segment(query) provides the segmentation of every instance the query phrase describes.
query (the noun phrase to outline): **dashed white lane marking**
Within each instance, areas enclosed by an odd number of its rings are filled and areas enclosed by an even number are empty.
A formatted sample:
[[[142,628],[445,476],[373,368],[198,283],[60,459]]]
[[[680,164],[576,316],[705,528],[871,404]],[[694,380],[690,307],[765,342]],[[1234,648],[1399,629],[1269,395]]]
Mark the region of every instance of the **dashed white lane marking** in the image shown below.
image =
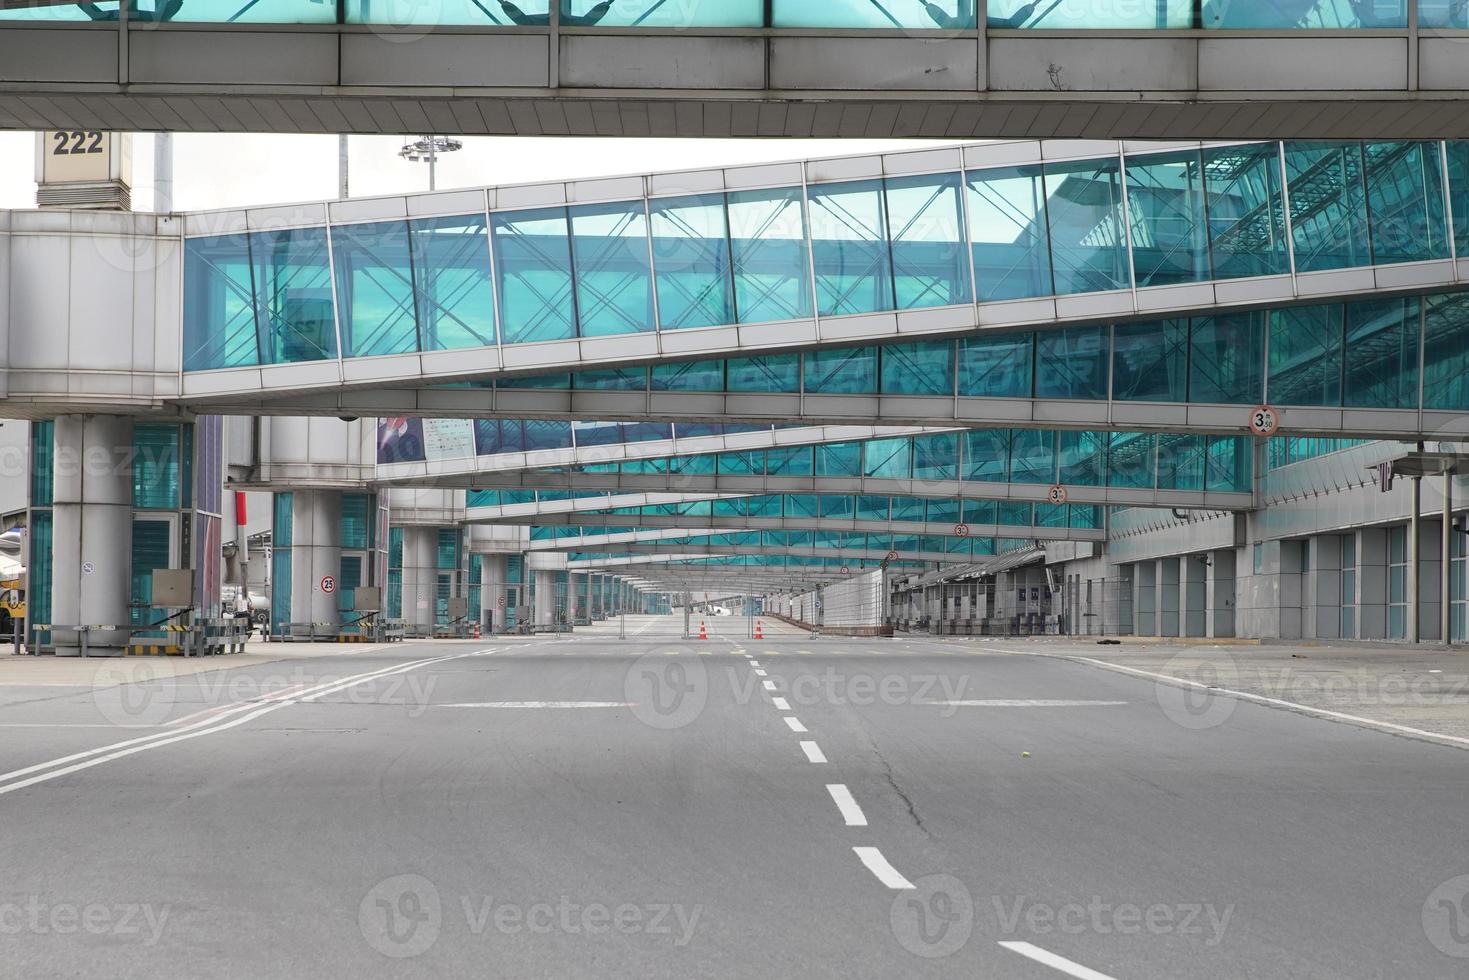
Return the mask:
[[[914,885],[893,867],[877,847],[865,846],[854,846],[853,850],[862,862],[882,884],[893,889],[903,890],[914,889]]]
[[[772,697],[772,705],[781,711],[790,711],[790,706],[787,700],[782,697]]]
[[[764,677],[768,676],[768,672],[766,670],[758,668],[754,670],[755,675],[760,677]]]
[[[818,744],[814,741],[804,740],[799,743],[809,762],[816,764],[824,764],[828,761]]]
[[[808,729],[796,718],[788,715],[784,720],[788,727],[795,733],[807,733]]]
[[[762,667],[758,660],[750,659],[750,666],[753,668],[757,668]]]
[[[453,703],[434,705],[432,707],[451,708],[508,708],[512,709],[525,708],[616,708],[633,706],[633,702],[619,701],[505,701],[501,702]]]
[[[868,827],[868,822],[862,810],[845,784],[827,784],[827,789],[844,819],[845,825],[851,827]]]
[[[765,691],[774,691],[777,689],[776,684],[772,681],[767,679],[761,683]]]
[[[1080,980],[1115,980],[1112,977],[1079,964],[1027,942],[1019,941],[1002,941],[998,944],[1004,948]]]
[[[944,700],[924,703],[955,707],[1040,708],[1102,706],[1120,706],[1129,703],[1124,701],[1104,700],[1023,699],[982,699],[980,700]]]

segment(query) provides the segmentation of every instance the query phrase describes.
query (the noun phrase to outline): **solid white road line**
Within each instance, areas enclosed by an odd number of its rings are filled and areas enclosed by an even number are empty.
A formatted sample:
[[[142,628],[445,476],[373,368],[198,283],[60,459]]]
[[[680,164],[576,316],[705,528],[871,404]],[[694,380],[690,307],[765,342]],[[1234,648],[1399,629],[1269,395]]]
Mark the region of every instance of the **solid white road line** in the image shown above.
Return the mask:
[[[787,716],[784,720],[788,727],[795,733],[807,733],[808,729],[796,718]]]
[[[775,682],[767,679],[761,683],[765,691],[775,691],[777,688]]]
[[[634,703],[623,701],[504,701],[502,702],[456,703],[432,705],[432,707],[447,708],[609,708],[631,707]]]
[[[1081,965],[1029,943],[1020,941],[1002,941],[997,944],[1004,948],[1059,971],[1079,980],[1115,980],[1110,976]]]
[[[809,762],[816,764],[824,764],[828,761],[818,744],[814,741],[804,740],[799,743]]]
[[[900,890],[915,889],[914,885],[893,867],[877,847],[865,846],[854,846],[853,850],[862,862],[882,884],[890,888]]]
[[[772,697],[772,703],[779,711],[787,711],[791,710],[788,701],[782,697]]]
[[[853,827],[868,827],[868,822],[862,810],[845,784],[827,784],[826,788],[842,815],[846,826]]]
[[[1120,706],[1129,703],[1124,701],[1104,700],[1065,700],[1043,699],[990,699],[986,700],[942,700],[922,703],[958,707],[1035,708],[1105,706]]]

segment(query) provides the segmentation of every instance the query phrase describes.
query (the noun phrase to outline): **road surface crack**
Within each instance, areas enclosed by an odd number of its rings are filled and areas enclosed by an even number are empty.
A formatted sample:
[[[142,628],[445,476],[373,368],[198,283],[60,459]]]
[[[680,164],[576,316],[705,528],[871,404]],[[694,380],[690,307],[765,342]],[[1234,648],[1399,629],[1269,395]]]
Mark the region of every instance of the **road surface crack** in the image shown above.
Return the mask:
[[[910,817],[919,831],[927,837],[931,836],[911,799],[897,783],[891,766],[869,736],[868,740],[870,748],[884,768],[884,775],[887,782],[892,789],[903,802]]]

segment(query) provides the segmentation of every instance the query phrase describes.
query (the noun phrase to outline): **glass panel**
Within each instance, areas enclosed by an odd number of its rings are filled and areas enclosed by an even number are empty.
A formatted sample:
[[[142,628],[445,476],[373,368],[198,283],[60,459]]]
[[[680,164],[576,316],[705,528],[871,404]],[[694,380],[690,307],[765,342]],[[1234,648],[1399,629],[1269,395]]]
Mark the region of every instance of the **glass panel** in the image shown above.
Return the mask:
[[[549,23],[550,0],[437,0],[433,3],[423,3],[416,0],[395,0],[385,3],[380,0],[344,0],[346,22],[350,24],[388,24],[398,26],[431,25],[543,26]]]
[[[771,27],[924,28],[963,29],[975,26],[975,2],[971,0],[889,0],[882,3],[874,3],[867,0],[822,0],[818,4],[808,0],[771,0]]]
[[[922,522],[925,518],[925,502],[923,498],[905,497],[893,497],[892,501],[891,520],[897,522]]]
[[[893,287],[881,180],[811,186],[809,190],[812,240],[820,316],[828,316],[894,309]]]
[[[1240,29],[1334,29],[1357,28],[1402,28],[1407,25],[1406,0],[1374,0],[1370,4],[1354,0],[1307,0],[1290,3],[1268,2],[1238,2],[1234,0],[1202,0],[1202,24],[1203,28]]]
[[[1423,387],[1425,408],[1469,411],[1469,293],[1425,297],[1425,338]]]
[[[1160,433],[1157,438],[1158,464],[1157,487],[1161,489],[1182,490],[1202,490],[1204,482],[1205,440],[1204,436],[1170,433]]]
[[[184,274],[183,361],[185,371],[246,366],[259,363],[248,235],[225,236],[187,239],[185,246]]]
[[[1185,318],[1159,321],[1119,324],[1115,327],[1113,345],[1113,396],[1116,400],[1179,402],[1187,402],[1189,322]]]
[[[1107,327],[1079,327],[1037,332],[1035,398],[1092,399],[1106,400],[1107,396]]]
[[[1005,429],[969,429],[964,434],[964,479],[971,481],[1003,483],[1009,481],[1010,431]]]
[[[170,567],[170,555],[172,530],[170,521],[151,519],[133,519],[132,524],[130,583],[130,618],[132,625],[141,626],[157,623],[169,614],[165,611],[151,608],[152,596],[152,572]]]
[[[1059,459],[1059,483],[1070,486],[1101,486],[1106,476],[1107,451],[1106,433],[1091,432],[1063,431],[1058,434],[1060,442]]]
[[[260,346],[264,363],[289,363],[334,358],[337,352],[336,333],[326,231],[320,227],[256,233],[250,237]]]
[[[1107,486],[1112,487],[1137,488],[1154,488],[1156,478],[1155,437],[1148,433],[1112,432],[1108,436]]]
[[[722,195],[702,195],[652,201],[651,210],[660,322],[663,329],[691,328],[735,323],[735,318],[725,203]]]
[[[970,273],[963,227],[963,206],[960,199],[960,174],[889,178],[886,183],[886,202],[891,235],[891,251],[897,307],[903,309],[966,304],[971,301]]]
[[[1415,297],[1346,304],[1345,310],[1346,330],[1346,352],[1344,404],[1350,407],[1388,408],[1417,408],[1419,304]]]
[[[823,444],[815,446],[816,470],[815,475],[819,477],[858,477],[862,475],[862,442],[850,442],[849,443]]]
[[[962,337],[959,342],[959,394],[964,396],[1030,398],[1033,389],[1032,360],[1034,334],[1028,332],[1005,334],[1001,333]]]
[[[883,496],[858,496],[856,516],[861,520],[878,521],[888,521],[890,516],[890,498]]]
[[[48,507],[53,503],[55,471],[54,420],[44,419],[34,421],[31,426],[31,450],[30,507]]]
[[[971,172],[967,175],[968,191],[969,229],[978,300],[982,302],[1050,295],[1053,291],[1050,257],[1046,226],[1044,183],[1039,165]]]
[[[906,344],[889,345],[881,348],[881,389],[882,394],[952,396],[954,392],[954,347],[951,341],[925,341]]]
[[[1127,288],[1130,284],[1123,224],[1123,207],[1119,161],[1113,158],[1045,165],[1048,219],[1056,293],[1065,294]]]
[[[96,4],[83,2],[52,6],[0,9],[0,20],[43,21],[114,22],[118,20],[120,4],[117,0],[105,0]]]
[[[958,478],[958,462],[959,442],[958,433],[941,433],[913,438],[913,478],[919,480],[954,480]]]
[[[1138,287],[1204,281],[1210,277],[1210,261],[1205,214],[1202,160],[1198,151],[1126,158],[1128,202],[1135,280]]]
[[[819,496],[820,517],[827,519],[851,519],[854,514],[854,498],[846,495],[835,495],[829,494]]]
[[[652,331],[654,327],[652,287],[644,206],[642,201],[627,203],[582,206],[569,209],[580,336],[593,337]]]
[[[495,305],[490,273],[486,217],[482,214],[414,220],[409,223],[413,252],[418,322],[423,350],[443,350],[492,345],[496,342],[494,319]]]
[[[652,391],[684,391],[715,392],[724,391],[724,362],[716,360],[679,363],[659,363],[652,366]]]
[[[987,7],[987,26],[992,29],[1185,29],[1193,26],[1192,0],[1160,0],[1154,2],[1106,4],[1064,3],[1038,3],[1033,0],[990,0]]]
[[[1419,0],[1418,7],[1419,27],[1454,28],[1464,29],[1469,27],[1469,5],[1462,0]]]
[[[524,447],[526,451],[569,447],[573,446],[571,422],[544,420],[528,420],[523,423]]]
[[[1366,143],[1363,148],[1366,168],[1367,198],[1373,259],[1376,264],[1418,261],[1449,257],[1445,210],[1442,163],[1436,143],[1422,142]]]
[[[1289,257],[1284,228],[1281,170],[1278,143],[1268,143],[1205,149],[1203,155],[1208,225],[1214,279],[1289,273]]]
[[[909,438],[869,439],[864,445],[864,457],[863,476],[871,478],[898,479],[909,479],[912,474],[912,447]]]
[[[1263,396],[1264,350],[1264,312],[1219,315],[1193,319],[1191,325],[1189,401],[1196,403],[1214,403],[1249,406],[1257,405]]]
[[[766,451],[766,476],[809,476],[813,474],[813,462],[814,454],[811,446],[772,448]]]
[[[1469,256],[1469,140],[1448,141],[1446,147],[1451,205],[1457,253],[1460,257]],[[1464,9],[1469,12],[1469,4],[1464,4]]]
[[[134,427],[133,439],[132,496],[133,507],[141,509],[177,509],[180,505],[180,482],[179,427],[175,424],[137,423]]]
[[[332,230],[332,249],[343,328],[343,355],[349,357],[417,352],[418,346],[413,274],[407,222],[401,221],[335,226]]]
[[[1371,264],[1361,146],[1355,142],[1286,142],[1285,153],[1296,267],[1299,272],[1361,266]]]
[[[809,274],[810,257],[807,248],[801,188],[731,192],[726,196],[734,274],[735,303],[741,323],[777,321],[811,317],[812,299]]]
[[[1343,306],[1329,305],[1270,310],[1270,343],[1268,396],[1271,403],[1282,405],[1335,406],[1341,405],[1343,321]]]
[[[502,338],[503,343],[520,343],[574,338],[576,334],[570,249],[565,209],[550,208],[497,214],[491,218]]]
[[[777,354],[750,358],[732,358],[726,361],[727,389],[731,392],[751,392],[794,393],[800,391],[800,354]]]
[[[194,0],[184,3],[179,0],[132,0],[129,5],[129,19],[145,22],[309,24],[332,24],[336,22],[336,11],[333,5],[313,0]]]
[[[764,23],[764,0],[680,0],[676,3],[659,2],[655,0],[625,0],[621,3],[610,3],[605,0],[562,0],[560,23],[564,26],[638,27],[651,28],[724,27],[761,27]]]
[[[572,375],[572,388],[577,390],[643,391],[648,386],[647,369],[642,367],[630,367],[628,368],[612,368],[603,370],[579,372]]]
[[[1243,492],[1247,493],[1252,490],[1252,453],[1250,440],[1240,437],[1212,437],[1208,439],[1205,478],[1205,489],[1209,491]]]
[[[824,349],[809,352],[804,355],[805,392],[809,394],[875,394],[877,390],[877,347]]]
[[[932,499],[927,501],[926,522],[934,524],[956,524],[962,522],[961,509],[961,501],[957,499]]]
[[[1011,482],[1026,483],[1052,484],[1056,482],[1057,471],[1055,451],[1056,447],[1056,433],[1043,430],[1011,430]]]

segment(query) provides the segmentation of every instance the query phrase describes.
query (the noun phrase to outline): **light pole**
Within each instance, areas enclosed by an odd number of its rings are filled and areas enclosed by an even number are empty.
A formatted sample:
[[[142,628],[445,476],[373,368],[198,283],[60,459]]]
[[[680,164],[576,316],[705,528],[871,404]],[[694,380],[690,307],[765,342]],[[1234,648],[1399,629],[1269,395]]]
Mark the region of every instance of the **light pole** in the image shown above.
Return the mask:
[[[452,138],[429,135],[421,137],[403,146],[399,153],[400,157],[410,162],[427,162],[429,167],[429,191],[436,191],[436,168],[438,155],[460,151],[463,147],[462,141]]]

